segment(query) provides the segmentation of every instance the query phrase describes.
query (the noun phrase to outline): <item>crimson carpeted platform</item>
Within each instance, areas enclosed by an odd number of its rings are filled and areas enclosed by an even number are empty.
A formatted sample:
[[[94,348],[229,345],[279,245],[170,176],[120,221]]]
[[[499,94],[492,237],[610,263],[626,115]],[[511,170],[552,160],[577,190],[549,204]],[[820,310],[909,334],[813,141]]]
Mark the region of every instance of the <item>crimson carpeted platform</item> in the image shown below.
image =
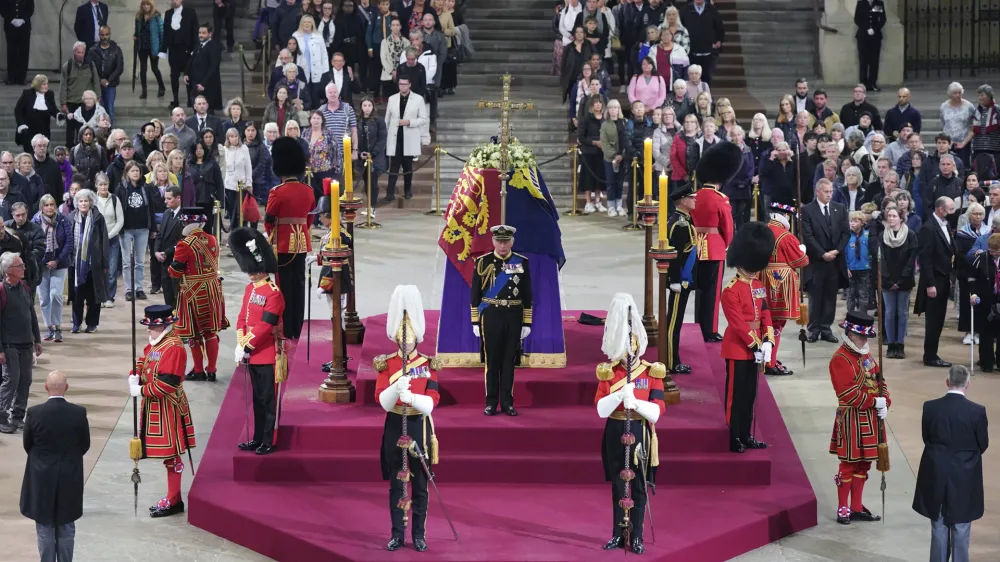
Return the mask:
[[[442,401],[434,416],[441,449],[441,464],[433,466],[443,495],[462,540],[456,544],[434,498],[428,514],[428,553],[417,554],[410,548],[390,554],[383,549],[389,537],[388,484],[381,481],[378,456],[384,413],[374,402],[373,356],[394,351],[384,334],[385,315],[368,318],[366,343],[349,350],[357,367],[358,404],[331,406],[317,401],[317,388],[324,378],[318,366],[330,357],[329,322],[314,322],[311,367],[306,361],[304,346],[296,350],[282,408],[277,454],[261,457],[236,450],[244,422],[244,383],[238,372],[227,393],[187,501],[190,523],[278,560],[310,561],[329,560],[595,560],[614,555],[600,549],[613,530],[609,484],[603,483],[599,446],[603,424],[593,406],[602,327],[577,324],[578,312],[567,312],[565,327],[568,363],[566,369],[518,369],[514,397],[520,417],[483,417],[483,369],[445,369],[440,376]],[[728,435],[721,401],[725,367],[716,345],[705,345],[696,326],[684,326],[681,355],[696,374],[676,377],[682,389],[682,404],[669,408],[657,425],[660,447],[657,495],[651,496],[657,541],[646,524],[647,560],[722,561],[816,524],[816,500],[766,383],[762,381],[757,404],[757,433],[773,447],[740,455],[728,454]],[[427,311],[428,334],[420,349],[433,350],[437,311]]]

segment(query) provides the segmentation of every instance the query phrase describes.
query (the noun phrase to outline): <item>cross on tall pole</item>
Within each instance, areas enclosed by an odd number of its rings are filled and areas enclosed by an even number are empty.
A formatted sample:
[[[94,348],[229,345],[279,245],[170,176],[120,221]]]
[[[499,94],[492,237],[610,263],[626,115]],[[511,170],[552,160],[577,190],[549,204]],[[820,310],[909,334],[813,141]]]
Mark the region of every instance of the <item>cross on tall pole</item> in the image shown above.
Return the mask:
[[[502,91],[500,101],[492,101],[480,100],[477,105],[478,109],[500,109],[500,173],[499,178],[501,182],[501,224],[506,224],[506,201],[510,162],[509,153],[509,144],[511,140],[510,113],[517,110],[534,110],[535,106],[532,101],[522,102],[512,102],[510,98],[510,86],[512,78],[510,73],[505,73],[502,77]]]

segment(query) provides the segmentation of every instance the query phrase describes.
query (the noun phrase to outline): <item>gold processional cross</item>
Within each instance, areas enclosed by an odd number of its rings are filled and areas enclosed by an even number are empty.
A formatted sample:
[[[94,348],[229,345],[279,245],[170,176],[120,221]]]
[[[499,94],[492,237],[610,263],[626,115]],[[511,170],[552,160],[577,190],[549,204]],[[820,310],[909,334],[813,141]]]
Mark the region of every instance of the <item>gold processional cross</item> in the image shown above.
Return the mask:
[[[480,100],[477,105],[478,109],[500,109],[500,155],[499,178],[501,182],[501,224],[506,224],[506,208],[507,182],[509,178],[510,159],[509,154],[509,144],[511,140],[510,113],[516,110],[535,110],[533,101],[513,103],[510,98],[510,87],[512,76],[506,72],[502,77],[502,92],[500,101],[492,101]]]

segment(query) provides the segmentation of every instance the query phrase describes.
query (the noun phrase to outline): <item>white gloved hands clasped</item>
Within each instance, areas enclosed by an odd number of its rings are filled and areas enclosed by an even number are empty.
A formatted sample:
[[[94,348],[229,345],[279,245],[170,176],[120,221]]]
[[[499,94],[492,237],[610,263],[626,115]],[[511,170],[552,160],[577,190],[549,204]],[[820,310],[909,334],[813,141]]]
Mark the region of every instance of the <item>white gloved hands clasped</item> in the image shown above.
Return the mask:
[[[636,410],[638,406],[637,404],[637,400],[632,394],[626,394],[623,400],[623,407],[627,410]]]
[[[764,342],[761,346],[760,350],[763,354],[765,363],[769,363],[772,357],[773,345],[771,342]]]
[[[531,328],[527,326],[523,326],[521,329],[520,334],[520,339],[524,339],[528,337],[529,336],[531,332]]]
[[[410,387],[410,377],[406,376],[401,376],[394,384],[396,387],[397,392],[401,394],[405,391],[409,391]]]
[[[139,375],[130,375],[128,378],[128,382],[130,394],[133,397],[141,397],[141,388],[139,382]]]
[[[481,336],[480,329],[478,325],[473,325],[473,332],[476,338],[480,338]]]
[[[870,36],[873,36],[874,34],[874,30],[870,28],[867,30],[867,34]]]
[[[10,24],[16,28],[20,28],[25,22],[25,20],[20,18],[16,18],[11,20]]]

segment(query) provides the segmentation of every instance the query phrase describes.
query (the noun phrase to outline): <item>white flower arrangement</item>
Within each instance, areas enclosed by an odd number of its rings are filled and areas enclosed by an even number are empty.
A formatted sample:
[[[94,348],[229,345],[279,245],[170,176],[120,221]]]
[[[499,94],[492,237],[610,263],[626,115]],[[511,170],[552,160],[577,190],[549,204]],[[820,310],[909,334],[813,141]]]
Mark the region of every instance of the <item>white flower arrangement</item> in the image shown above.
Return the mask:
[[[469,156],[468,162],[470,166],[483,169],[500,169],[501,163],[500,144],[496,143],[478,144]],[[531,168],[537,166],[535,157],[531,149],[523,145],[515,138],[509,143],[508,148],[509,167],[514,169]]]

